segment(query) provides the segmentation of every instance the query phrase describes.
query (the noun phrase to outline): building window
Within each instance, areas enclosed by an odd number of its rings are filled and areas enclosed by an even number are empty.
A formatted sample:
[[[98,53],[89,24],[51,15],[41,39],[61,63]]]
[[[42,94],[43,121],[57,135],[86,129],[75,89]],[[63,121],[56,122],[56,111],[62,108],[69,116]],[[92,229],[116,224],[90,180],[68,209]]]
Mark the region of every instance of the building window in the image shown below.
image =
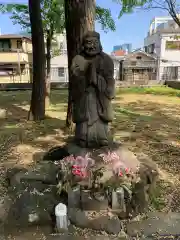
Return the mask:
[[[65,76],[65,72],[63,67],[59,68],[58,69],[58,76],[60,77],[64,77]]]
[[[22,49],[22,40],[17,40],[17,49]]]
[[[136,58],[137,60],[141,60],[143,58],[141,56],[137,56]]]
[[[64,46],[63,42],[60,42],[60,54],[64,54]]]
[[[166,41],[166,49],[169,50],[180,50],[180,41]]]
[[[148,53],[153,54],[155,49],[155,44],[151,44],[150,47],[150,52]]]
[[[67,55],[67,48],[65,43],[64,42],[60,42],[60,54],[63,55]]]
[[[145,48],[145,52],[150,53],[148,54],[153,54],[155,49],[155,44],[151,44],[146,47]]]
[[[11,46],[10,41],[9,39],[5,40],[0,40],[0,51],[6,51],[4,52],[9,51],[10,51],[10,44]]]

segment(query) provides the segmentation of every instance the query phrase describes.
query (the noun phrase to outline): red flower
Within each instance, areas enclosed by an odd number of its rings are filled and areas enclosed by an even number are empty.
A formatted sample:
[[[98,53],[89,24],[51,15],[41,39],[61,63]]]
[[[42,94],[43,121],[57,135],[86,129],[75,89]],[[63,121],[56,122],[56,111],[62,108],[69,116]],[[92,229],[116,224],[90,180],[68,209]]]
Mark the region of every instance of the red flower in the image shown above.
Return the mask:
[[[72,170],[72,172],[74,175],[81,176],[81,171],[77,169],[73,169],[75,170]]]
[[[83,177],[83,178],[87,177],[87,171],[83,169],[80,168],[80,166],[74,166],[76,165],[72,166],[73,170],[72,168],[72,174],[77,175],[75,176]]]
[[[72,168],[76,169],[80,169],[80,166],[78,165],[73,165]]]

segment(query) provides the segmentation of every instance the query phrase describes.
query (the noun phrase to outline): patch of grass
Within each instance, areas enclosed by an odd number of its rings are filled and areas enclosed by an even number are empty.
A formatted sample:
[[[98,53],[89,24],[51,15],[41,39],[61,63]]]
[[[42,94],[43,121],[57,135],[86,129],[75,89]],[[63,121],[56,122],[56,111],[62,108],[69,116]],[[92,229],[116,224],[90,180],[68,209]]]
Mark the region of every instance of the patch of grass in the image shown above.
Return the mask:
[[[124,108],[117,108],[116,110],[117,114],[118,112],[131,117],[138,118],[141,120],[151,120],[151,116],[148,116],[144,114],[142,114],[132,111],[129,110]]]
[[[121,88],[116,91],[119,93],[130,93],[147,94],[160,95],[164,95],[180,97],[180,90],[175,89],[164,86],[158,87],[135,87],[125,88]]]

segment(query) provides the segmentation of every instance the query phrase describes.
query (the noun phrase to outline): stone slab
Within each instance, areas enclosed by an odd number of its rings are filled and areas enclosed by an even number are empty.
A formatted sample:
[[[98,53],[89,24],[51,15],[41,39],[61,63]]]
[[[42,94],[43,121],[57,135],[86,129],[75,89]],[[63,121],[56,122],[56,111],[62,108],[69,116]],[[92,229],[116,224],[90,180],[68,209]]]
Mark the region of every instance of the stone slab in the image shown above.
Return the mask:
[[[139,235],[144,235],[145,237],[149,237],[155,235],[155,234],[160,235],[176,235],[180,234],[180,213],[169,213],[155,212],[153,213],[149,213],[147,219],[139,221],[133,221],[128,223],[127,226],[127,234],[131,236],[132,237]]]

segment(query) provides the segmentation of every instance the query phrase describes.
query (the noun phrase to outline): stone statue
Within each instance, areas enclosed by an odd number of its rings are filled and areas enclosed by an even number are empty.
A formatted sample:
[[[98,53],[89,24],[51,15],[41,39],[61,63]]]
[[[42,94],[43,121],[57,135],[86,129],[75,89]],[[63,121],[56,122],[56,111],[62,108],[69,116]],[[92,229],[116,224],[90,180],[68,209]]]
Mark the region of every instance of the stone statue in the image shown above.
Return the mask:
[[[113,120],[113,111],[111,102],[114,97],[115,93],[115,80],[113,79],[114,73],[114,67],[112,59],[106,54],[102,50],[99,33],[95,32],[89,32],[83,37],[82,47],[82,51],[80,55],[75,56],[72,62],[71,68],[72,80],[72,95],[73,117],[73,121],[76,125],[75,136],[76,143],[82,147],[94,147],[107,146],[109,141],[108,132],[108,123]]]

